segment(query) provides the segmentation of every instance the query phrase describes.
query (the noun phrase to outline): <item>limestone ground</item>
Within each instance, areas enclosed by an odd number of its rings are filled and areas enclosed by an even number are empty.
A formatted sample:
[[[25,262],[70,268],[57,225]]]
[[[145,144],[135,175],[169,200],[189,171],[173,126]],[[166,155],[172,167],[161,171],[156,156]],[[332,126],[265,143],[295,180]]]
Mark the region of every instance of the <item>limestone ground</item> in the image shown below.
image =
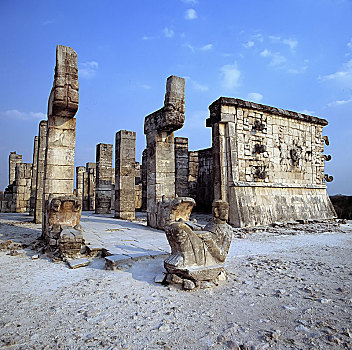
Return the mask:
[[[0,239],[29,244],[19,255],[9,255],[9,249],[0,251],[0,347],[6,349],[236,349],[352,349],[352,223],[328,230],[316,226],[302,225],[302,230],[272,229],[262,232],[247,233],[245,240],[234,238],[227,263],[228,281],[216,288],[186,292],[174,286],[165,286],[154,283],[154,277],[162,268],[163,258],[147,258],[134,263],[130,269],[125,271],[105,271],[103,258],[95,258],[88,267],[72,270],[64,263],[54,263],[43,255],[32,261],[32,256],[39,253],[30,249],[30,245],[40,234],[40,227],[29,222],[23,222],[23,216],[0,214]]]

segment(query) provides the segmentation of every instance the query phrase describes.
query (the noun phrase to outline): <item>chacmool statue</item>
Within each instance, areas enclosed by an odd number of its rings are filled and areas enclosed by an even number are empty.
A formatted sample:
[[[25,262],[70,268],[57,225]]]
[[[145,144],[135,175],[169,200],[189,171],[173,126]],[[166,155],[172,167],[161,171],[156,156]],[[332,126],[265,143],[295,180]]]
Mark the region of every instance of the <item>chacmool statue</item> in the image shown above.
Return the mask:
[[[180,219],[177,221],[171,221],[165,228],[166,235],[171,248],[171,255],[164,262],[164,266],[168,273],[167,280],[168,282],[182,283],[185,289],[192,289],[198,286],[208,286],[212,284],[218,284],[219,281],[225,278],[223,267],[232,239],[232,227],[226,223],[228,216],[228,202],[221,200],[215,200],[212,205],[212,210],[213,220],[202,229],[199,225]]]

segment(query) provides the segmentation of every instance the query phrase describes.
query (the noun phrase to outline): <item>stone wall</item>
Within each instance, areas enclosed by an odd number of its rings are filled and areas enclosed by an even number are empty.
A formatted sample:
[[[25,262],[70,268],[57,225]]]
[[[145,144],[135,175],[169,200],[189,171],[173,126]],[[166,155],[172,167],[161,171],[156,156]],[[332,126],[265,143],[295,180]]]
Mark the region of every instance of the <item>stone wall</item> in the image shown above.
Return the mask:
[[[207,121],[207,125],[212,127],[214,185],[214,199],[220,199],[227,200],[230,205],[229,222],[237,227],[263,225],[278,221],[290,221],[300,219],[330,219],[336,215],[326,192],[326,186],[324,180],[324,161],[327,157],[322,154],[324,147],[323,127],[328,124],[326,120],[302,114],[231,98],[222,97],[209,106],[210,117]]]
[[[111,214],[112,180],[112,167],[113,145],[100,143],[96,147],[96,178],[95,201],[95,214]]]

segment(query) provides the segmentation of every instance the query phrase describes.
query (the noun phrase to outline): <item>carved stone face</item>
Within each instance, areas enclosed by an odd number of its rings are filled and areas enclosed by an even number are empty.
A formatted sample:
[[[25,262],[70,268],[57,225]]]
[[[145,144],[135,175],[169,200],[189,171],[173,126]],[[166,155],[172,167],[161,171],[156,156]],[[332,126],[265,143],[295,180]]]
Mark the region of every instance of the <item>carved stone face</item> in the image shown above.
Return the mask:
[[[213,221],[216,223],[226,223],[226,222],[228,219],[228,203],[224,201],[214,201],[213,204]]]

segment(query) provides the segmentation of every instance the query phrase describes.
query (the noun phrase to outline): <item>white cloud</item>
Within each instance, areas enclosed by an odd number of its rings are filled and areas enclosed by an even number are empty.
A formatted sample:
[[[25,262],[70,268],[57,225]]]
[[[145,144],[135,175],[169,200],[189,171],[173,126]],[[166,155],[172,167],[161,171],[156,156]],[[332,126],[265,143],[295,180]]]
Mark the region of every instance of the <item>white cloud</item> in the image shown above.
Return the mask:
[[[189,43],[185,43],[184,45],[183,43],[183,46],[189,49],[193,52],[195,52],[195,48]]]
[[[197,91],[206,91],[208,90],[208,86],[198,83],[197,81],[191,80],[192,88]]]
[[[198,4],[198,0],[182,0],[183,3],[191,5],[195,5]]]
[[[348,43],[347,42],[347,47],[352,50],[352,37]]]
[[[342,70],[328,75],[322,76],[319,77],[320,80],[327,80],[334,81],[341,84],[345,86],[352,87],[352,59],[345,63]]]
[[[208,51],[212,49],[213,48],[213,44],[206,44],[208,45],[204,45],[204,46],[199,49],[203,51]]]
[[[329,103],[328,104],[329,107],[336,106],[344,105],[347,104],[352,103],[352,98],[350,98],[346,100],[339,100]]]
[[[42,23],[42,24],[46,26],[47,25],[54,24],[56,21],[53,19],[49,20],[47,20]]]
[[[166,38],[172,38],[174,35],[175,34],[173,29],[165,27],[163,30],[163,33]]]
[[[269,39],[273,42],[280,43],[289,46],[290,50],[294,51],[293,50],[297,47],[298,44],[298,42],[296,39],[292,38],[283,38],[279,36],[269,36]]]
[[[223,86],[227,89],[233,89],[239,86],[240,85],[239,81],[241,74],[241,73],[237,67],[236,63],[232,64],[234,65],[228,64],[230,65],[224,65],[221,69],[222,82]]]
[[[96,75],[96,71],[97,71],[99,65],[98,62],[94,61],[87,61],[89,62],[84,62],[79,64],[79,77],[87,78],[88,79],[92,78]]]
[[[305,109],[297,112],[299,113],[309,115],[314,115],[316,114],[315,111]]]
[[[9,110],[2,112],[0,112],[0,115],[4,118],[8,119],[25,120],[37,120],[46,119],[46,115],[44,113],[40,112],[22,112],[16,109],[11,109],[13,110]]]
[[[152,36],[144,36],[143,35],[142,40],[148,41],[146,40],[152,40],[156,38]]]
[[[245,43],[242,45],[246,48],[250,48],[254,46],[255,45],[254,41],[249,41]]]
[[[247,98],[252,101],[255,102],[259,102],[263,99],[263,95],[259,93],[253,92],[252,93],[248,93]]]
[[[264,49],[260,54],[261,56],[266,58],[270,58],[270,60],[269,65],[272,66],[279,67],[277,66],[282,66],[287,61],[285,57],[278,52],[273,53],[267,49]]]
[[[196,19],[197,18],[197,14],[195,10],[193,9],[187,9],[185,13],[185,19],[190,20]]]

